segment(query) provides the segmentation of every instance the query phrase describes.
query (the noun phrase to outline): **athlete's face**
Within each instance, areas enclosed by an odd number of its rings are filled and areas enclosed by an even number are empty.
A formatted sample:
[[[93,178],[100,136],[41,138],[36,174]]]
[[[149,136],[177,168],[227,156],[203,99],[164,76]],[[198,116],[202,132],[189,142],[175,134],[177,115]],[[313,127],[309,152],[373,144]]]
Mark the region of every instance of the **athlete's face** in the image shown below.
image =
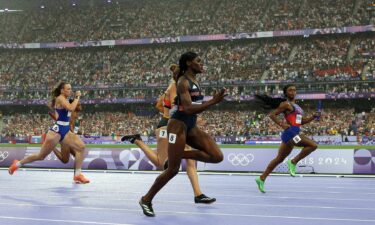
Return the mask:
[[[203,62],[202,60],[199,56],[197,57],[193,60],[188,62],[188,65],[196,74],[204,72],[203,71]]]
[[[61,89],[61,94],[62,94],[66,97],[68,97],[72,95],[72,88],[70,84],[65,84],[63,89]]]
[[[296,91],[296,87],[292,86],[291,86],[287,88],[286,94],[287,98],[291,100],[295,99],[297,93]]]

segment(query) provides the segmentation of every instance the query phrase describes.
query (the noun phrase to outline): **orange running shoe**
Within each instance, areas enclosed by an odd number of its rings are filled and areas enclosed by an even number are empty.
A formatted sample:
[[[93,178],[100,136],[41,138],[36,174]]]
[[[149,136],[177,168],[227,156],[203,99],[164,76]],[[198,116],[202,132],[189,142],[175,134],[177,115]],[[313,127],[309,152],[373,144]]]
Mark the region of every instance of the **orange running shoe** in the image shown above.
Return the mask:
[[[13,174],[18,168],[16,164],[20,161],[18,160],[14,160],[11,165],[8,169],[9,174],[12,175],[13,175]]]
[[[74,176],[74,182],[77,184],[83,184],[90,183],[90,179],[89,181],[83,174],[79,174],[81,175]]]

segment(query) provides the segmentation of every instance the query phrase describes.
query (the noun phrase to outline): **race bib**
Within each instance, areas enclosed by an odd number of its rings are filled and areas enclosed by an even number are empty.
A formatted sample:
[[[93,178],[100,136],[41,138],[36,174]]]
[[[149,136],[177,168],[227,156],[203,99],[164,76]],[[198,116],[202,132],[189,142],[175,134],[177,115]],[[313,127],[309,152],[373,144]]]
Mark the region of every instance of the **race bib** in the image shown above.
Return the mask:
[[[53,127],[52,125],[52,130],[57,133],[59,132],[59,127],[56,123]]]
[[[294,143],[297,144],[301,141],[301,137],[298,135],[296,135],[293,139]]]
[[[67,117],[71,117],[71,111],[68,111]]]
[[[159,138],[167,138],[167,131],[165,130],[160,130],[159,134]]]
[[[170,133],[169,136],[169,143],[174,144],[176,143],[176,134]]]
[[[298,114],[297,113],[296,120],[296,124],[301,124],[302,122],[302,115]]]

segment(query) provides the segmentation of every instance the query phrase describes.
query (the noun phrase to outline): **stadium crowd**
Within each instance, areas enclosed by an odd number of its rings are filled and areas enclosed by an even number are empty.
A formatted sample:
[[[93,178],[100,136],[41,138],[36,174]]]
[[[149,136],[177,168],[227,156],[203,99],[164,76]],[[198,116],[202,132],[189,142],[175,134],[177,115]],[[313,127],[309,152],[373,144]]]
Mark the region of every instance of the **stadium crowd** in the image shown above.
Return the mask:
[[[67,41],[109,40],[133,38],[160,37],[170,36],[249,32],[317,28],[337,27],[372,24],[375,20],[370,5],[373,0],[317,0],[313,1],[299,0],[286,0],[282,1],[276,0],[267,1],[257,0],[222,0],[218,2],[211,0],[192,0],[188,1],[178,0],[169,0],[155,1],[151,0],[133,1],[111,1],[103,5],[104,1],[94,0],[91,5],[82,1],[75,1],[73,6],[71,1],[59,2],[59,4],[53,4],[59,0],[48,1],[29,0],[29,7],[17,6],[22,12],[8,12],[2,13],[0,23],[0,43],[60,42]]]
[[[274,82],[279,81],[301,82],[309,81],[314,82],[320,81],[375,80],[375,61],[372,55],[375,51],[374,36],[359,36],[353,39],[346,37],[338,37],[334,38],[322,37],[307,40],[299,39],[288,41],[275,39],[262,41],[246,41],[219,43],[205,43],[181,45],[174,45],[104,48],[93,48],[81,50],[32,50],[24,51],[12,50],[0,51],[0,76],[3,93],[1,99],[42,97],[47,95],[48,91],[60,80],[66,80],[72,83],[74,87],[82,89],[101,89],[111,87],[146,87],[165,86],[170,79],[169,65],[176,61],[180,53],[189,50],[199,52],[205,64],[205,73],[199,78],[203,85],[215,85]],[[144,92],[135,91],[137,96],[145,96]],[[105,98],[106,94],[99,97]]]
[[[0,50],[0,102],[26,100],[38,101],[49,97],[49,92],[55,84],[61,80],[69,81],[74,88],[83,92],[83,100],[105,99],[110,103],[121,98],[145,99],[158,97],[170,80],[169,64],[176,62],[181,53],[190,50],[198,53],[205,62],[205,73],[199,79],[207,96],[211,94],[213,87],[228,86],[229,95],[240,101],[242,97],[261,92],[280,94],[282,86],[278,82],[283,81],[300,83],[298,90],[305,93],[314,92],[324,92],[328,94],[343,93],[375,92],[375,37],[373,33],[326,35],[310,37],[266,38],[220,42],[179,43],[175,44],[102,47],[94,47],[75,49]],[[369,7],[373,0],[272,0],[268,1],[256,0],[214,0],[110,1],[77,1],[73,6],[69,0],[55,5],[53,0],[42,6],[38,0],[29,0],[21,12],[0,12],[0,43],[60,42],[65,41],[77,42],[137,38],[173,37],[182,35],[231,34],[242,32],[248,33],[260,31],[274,31],[313,28],[325,28],[375,24],[374,10]],[[250,111],[211,110],[202,114],[207,124],[204,128],[212,135],[225,136],[278,135],[282,130],[272,123],[265,113]],[[99,112],[87,112],[82,115],[82,130],[87,135],[121,135],[127,133],[139,133],[152,136],[159,116],[142,116],[132,112]],[[353,109],[326,108],[321,120],[304,127],[304,132],[309,135],[375,135],[375,112],[356,114]],[[17,114],[1,116],[1,136],[39,135],[45,133],[53,122],[46,114]]]
[[[206,130],[210,134],[214,136],[260,136],[279,135],[282,130],[270,120],[266,113],[257,111],[245,110],[238,111],[228,110],[210,110],[202,114],[205,124],[202,129]],[[125,134],[139,133],[145,136],[153,136],[159,119],[159,115],[145,116],[141,116],[129,111],[127,112],[106,112],[84,113],[79,117],[81,124],[81,131],[87,135],[99,135],[108,136],[114,134],[119,136]],[[304,126],[302,130],[306,135],[375,135],[375,110],[369,113],[354,113],[354,109],[340,108],[328,108],[323,110],[321,119]],[[3,115],[2,120],[3,124],[2,127],[1,136],[17,136],[40,135],[48,131],[48,127],[54,123],[47,114],[17,114],[10,115]],[[312,113],[314,109],[308,109],[307,114]]]

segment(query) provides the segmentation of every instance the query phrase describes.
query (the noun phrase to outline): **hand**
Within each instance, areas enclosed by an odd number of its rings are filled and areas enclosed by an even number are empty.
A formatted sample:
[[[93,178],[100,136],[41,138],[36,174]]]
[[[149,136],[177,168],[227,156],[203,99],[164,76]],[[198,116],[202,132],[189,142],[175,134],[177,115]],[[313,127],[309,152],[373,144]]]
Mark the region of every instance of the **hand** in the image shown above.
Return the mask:
[[[214,93],[212,101],[215,103],[213,104],[216,104],[222,101],[226,95],[226,90],[227,89],[223,88],[221,90],[215,93]]]
[[[75,93],[75,97],[80,97],[81,96],[81,92],[80,91],[76,91]]]

